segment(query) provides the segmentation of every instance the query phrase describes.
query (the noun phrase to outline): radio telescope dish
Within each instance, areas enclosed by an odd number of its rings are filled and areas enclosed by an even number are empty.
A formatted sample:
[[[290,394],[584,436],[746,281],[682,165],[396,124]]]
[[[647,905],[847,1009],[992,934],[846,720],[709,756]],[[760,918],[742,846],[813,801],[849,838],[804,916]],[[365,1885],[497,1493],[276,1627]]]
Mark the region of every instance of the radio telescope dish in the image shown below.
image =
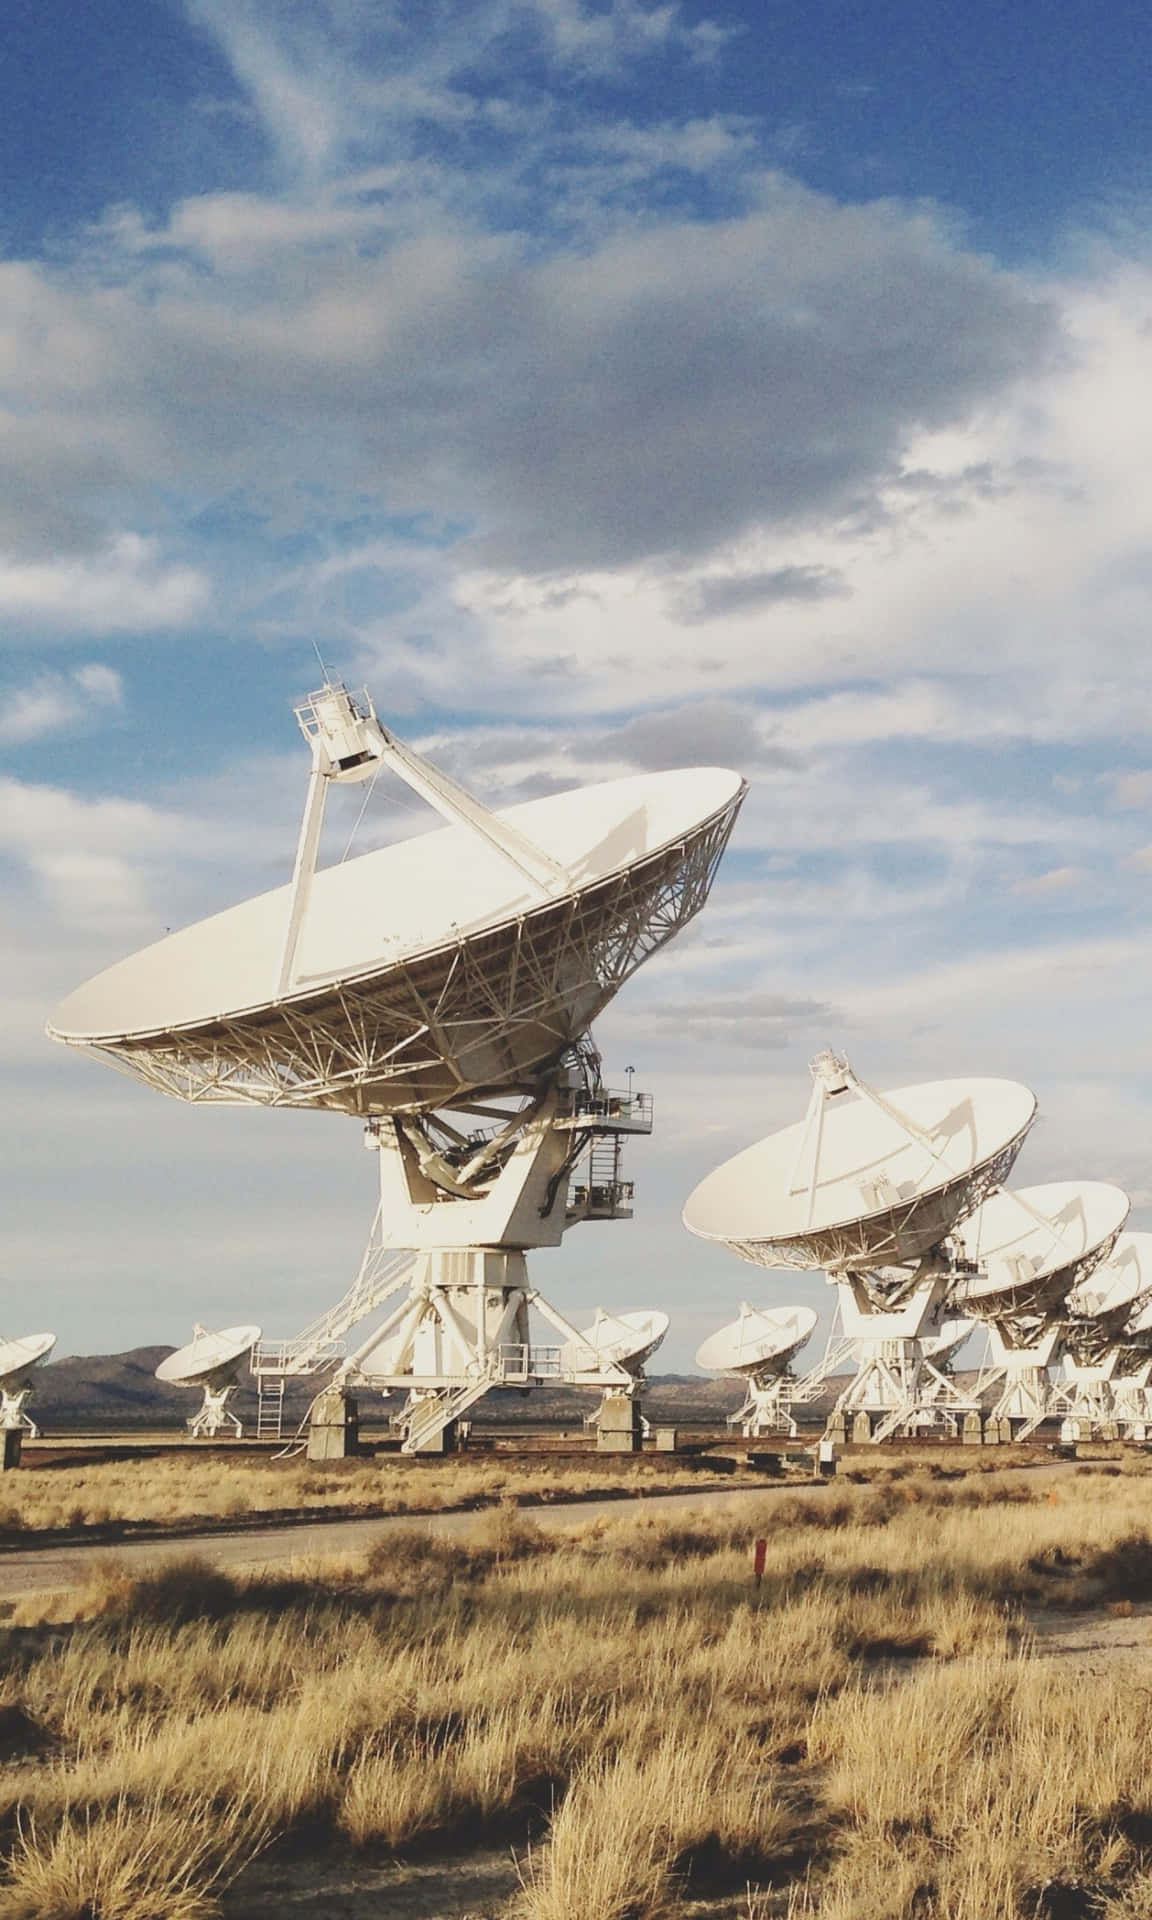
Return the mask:
[[[737,1319],[720,1329],[703,1342],[696,1354],[696,1364],[707,1370],[736,1376],[782,1373],[811,1337],[817,1323],[817,1311],[807,1307],[759,1309],[744,1301]]]
[[[592,1349],[600,1363],[622,1367],[626,1372],[638,1374],[646,1361],[662,1343],[670,1324],[669,1314],[658,1310],[637,1310],[614,1315],[599,1309],[592,1327],[580,1336],[582,1346]]]
[[[48,1026],[52,1038],[102,1054],[161,1091],[186,1099],[334,1109],[374,1115],[432,1110],[470,1092],[521,1084],[572,1046],[645,958],[675,934],[702,907],[746,789],[737,773],[709,768],[641,775],[570,791],[488,814],[405,748],[407,759],[451,791],[455,825],[359,856],[310,875],[305,915],[293,887],[281,887],[185,929],[102,972],[66,999]],[[292,955],[285,986],[282,968],[286,934]]]
[[[198,1326],[192,1341],[171,1355],[157,1367],[155,1378],[168,1384],[201,1388],[203,1397],[200,1409],[188,1424],[192,1437],[213,1438],[227,1425],[239,1439],[244,1431],[239,1420],[226,1407],[238,1384],[241,1365],[261,1339],[261,1328],[253,1325],[241,1325],[214,1334]]]
[[[1084,1282],[1108,1256],[1129,1213],[1130,1199],[1120,1188],[1101,1182],[1065,1182],[997,1192],[957,1229],[954,1236],[963,1256],[977,1266],[978,1271],[961,1276],[952,1290],[952,1301],[976,1319],[994,1320],[1023,1315],[1050,1317],[1063,1314],[1069,1293]]]
[[[312,760],[292,880],[120,962],[79,989],[56,1013],[48,1031],[183,1100],[322,1109],[365,1117],[367,1142],[377,1154],[380,1201],[358,1275],[342,1301],[307,1332],[311,1360],[405,1286],[409,1294],[341,1368],[342,1392],[355,1366],[386,1356],[395,1364],[372,1378],[409,1392],[401,1415],[406,1453],[449,1445],[464,1414],[490,1387],[554,1377],[555,1349],[534,1349],[528,1331],[530,1304],[587,1357],[595,1357],[573,1327],[526,1284],[525,1250],[558,1243],[578,1221],[630,1218],[631,1187],[620,1162],[624,1136],[651,1131],[651,1100],[606,1089],[589,1025],[634,971],[703,908],[746,789],[739,774],[716,767],[637,775],[493,812],[388,731],[367,698],[329,680],[295,710]],[[447,820],[449,826],[317,871],[328,788],[375,779],[382,769],[395,773]],[[260,1384],[304,1369],[307,1356],[286,1348],[255,1357]],[[390,1256],[399,1248],[417,1256],[398,1272]],[[630,1376],[617,1367],[610,1384],[627,1389]]]
[[[934,1333],[920,1335],[920,1345],[924,1358],[937,1366],[941,1365],[957,1352],[975,1330],[975,1323],[969,1318],[953,1317],[944,1321]]]
[[[57,1336],[51,1333],[40,1333],[0,1341],[0,1390],[6,1397],[26,1386],[33,1369],[50,1353],[56,1344]]]
[[[243,1324],[214,1334],[198,1327],[192,1341],[165,1359],[156,1369],[156,1378],[164,1383],[185,1386],[218,1386],[235,1383],[242,1362],[261,1338],[261,1328]]]
[[[693,1191],[682,1214],[687,1228],[702,1238],[725,1242],[745,1258],[762,1266],[838,1272],[919,1261],[1006,1176],[1036,1115],[1036,1099],[1029,1089],[1014,1082],[991,1079],[942,1080],[878,1093],[859,1080],[843,1058],[824,1053],[813,1064],[814,1089],[806,1120],[768,1136],[715,1170]]]
[[[1123,1333],[1146,1301],[1152,1308],[1152,1233],[1123,1232],[1117,1238],[1111,1252],[1089,1277],[1078,1284],[1069,1294],[1068,1306],[1077,1319],[1089,1320],[1113,1336]]]
[[[1139,1303],[1123,1329],[1124,1342],[1140,1345],[1152,1344],[1152,1299],[1146,1299]]]
[[[35,1369],[55,1347],[57,1335],[50,1333],[39,1333],[11,1339],[0,1339],[0,1430],[15,1430],[24,1432],[32,1439],[39,1437],[39,1429],[25,1411],[25,1403],[31,1394]]]

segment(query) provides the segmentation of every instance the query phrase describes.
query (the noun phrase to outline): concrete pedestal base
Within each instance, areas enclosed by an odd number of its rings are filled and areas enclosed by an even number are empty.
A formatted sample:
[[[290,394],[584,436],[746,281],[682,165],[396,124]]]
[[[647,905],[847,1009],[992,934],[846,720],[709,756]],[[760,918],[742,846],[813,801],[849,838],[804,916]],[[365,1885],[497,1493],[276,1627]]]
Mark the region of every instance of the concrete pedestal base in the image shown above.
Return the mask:
[[[354,1457],[358,1452],[358,1409],[356,1400],[341,1388],[334,1386],[325,1390],[317,1399],[310,1419],[307,1444],[307,1457],[311,1462]]]
[[[21,1463],[23,1432],[17,1428],[0,1429],[0,1470],[5,1471],[19,1467]]]
[[[642,1427],[641,1410],[636,1401],[625,1396],[606,1395],[601,1404],[597,1427],[597,1450],[607,1452],[640,1452],[642,1443]]]

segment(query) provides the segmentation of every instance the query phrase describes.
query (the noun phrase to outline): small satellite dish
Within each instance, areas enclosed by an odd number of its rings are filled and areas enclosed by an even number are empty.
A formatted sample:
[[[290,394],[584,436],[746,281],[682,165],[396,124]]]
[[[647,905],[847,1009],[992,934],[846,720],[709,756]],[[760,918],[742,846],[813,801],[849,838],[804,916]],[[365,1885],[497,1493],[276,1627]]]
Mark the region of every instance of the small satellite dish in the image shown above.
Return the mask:
[[[238,1384],[242,1364],[261,1338],[261,1327],[243,1324],[214,1333],[197,1326],[192,1341],[160,1363],[154,1377],[167,1384],[202,1388],[203,1404],[188,1426],[193,1437],[215,1437],[224,1426],[231,1426],[237,1438],[242,1437],[242,1425],[225,1404]]]
[[[668,1314],[659,1310],[635,1310],[616,1315],[599,1309],[591,1328],[580,1336],[582,1346],[590,1348],[601,1363],[622,1368],[627,1372],[639,1375],[645,1362],[660,1346],[671,1324]],[[573,1347],[570,1356],[574,1362],[581,1349]]]
[[[233,1383],[238,1379],[241,1363],[261,1338],[261,1328],[253,1325],[241,1325],[213,1333],[198,1327],[192,1341],[162,1361],[156,1370],[156,1379],[169,1384],[189,1386]]]
[[[467,1093],[521,1083],[576,1042],[633,971],[700,909],[746,789],[739,774],[711,767],[635,776],[527,802],[493,815],[405,748],[404,774],[423,793],[431,782],[450,793],[456,825],[385,847],[308,875],[307,899],[298,907],[296,888],[283,886],[170,936],[96,976],[65,1000],[48,1027],[57,1041],[99,1052],[168,1094],[189,1099],[327,1108],[363,1115],[429,1111]],[[285,986],[282,965],[287,930],[293,954]]]
[[[26,1384],[31,1371],[54,1349],[58,1336],[51,1333],[41,1333],[0,1341],[0,1389],[9,1394]]]
[[[1109,1254],[1129,1213],[1130,1199],[1120,1188],[1102,1182],[1065,1182],[997,1192],[956,1229],[954,1238],[961,1253],[978,1270],[960,1276],[952,1290],[952,1302],[974,1318],[988,1321],[1024,1314],[1049,1318],[1063,1314],[1070,1291],[1082,1284]]]
[[[38,1333],[10,1339],[0,1339],[0,1430],[22,1430],[32,1438],[38,1437],[39,1429],[23,1409],[32,1389],[32,1377],[36,1368],[54,1348],[58,1336],[52,1333]]]
[[[814,1092],[804,1121],[773,1134],[729,1160],[698,1185],[684,1208],[684,1224],[699,1237],[725,1242],[747,1259],[765,1266],[840,1273],[885,1264],[907,1265],[924,1257],[1007,1174],[1035,1117],[1036,1099],[1028,1088],[1010,1081],[987,1079],[942,1080],[878,1093],[859,1080],[843,1058],[827,1052],[813,1063]]]
[[[721,1328],[702,1343],[696,1354],[696,1364],[707,1370],[737,1376],[783,1373],[793,1358],[809,1340],[817,1323],[817,1311],[805,1306],[759,1309],[744,1301],[736,1320]]]

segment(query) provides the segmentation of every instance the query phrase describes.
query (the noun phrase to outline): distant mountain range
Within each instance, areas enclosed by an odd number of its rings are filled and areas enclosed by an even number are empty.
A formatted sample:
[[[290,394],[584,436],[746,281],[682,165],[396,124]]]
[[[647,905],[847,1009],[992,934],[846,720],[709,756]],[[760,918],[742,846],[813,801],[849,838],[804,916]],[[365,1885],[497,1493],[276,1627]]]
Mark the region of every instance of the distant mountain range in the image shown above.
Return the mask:
[[[145,1346],[121,1354],[71,1357],[39,1367],[30,1411],[46,1435],[62,1430],[94,1428],[105,1431],[141,1427],[179,1429],[199,1405],[198,1392],[157,1382],[154,1369],[175,1349],[169,1346]],[[719,1424],[739,1404],[743,1392],[736,1381],[670,1374],[652,1377],[645,1401],[647,1416],[655,1424]],[[478,1426],[504,1426],[530,1422],[576,1427],[597,1402],[594,1392],[550,1384],[525,1393],[512,1389],[494,1389],[471,1415]],[[294,1428],[303,1417],[319,1382],[290,1382],[285,1398],[285,1429]],[[256,1391],[246,1380],[230,1403],[249,1431],[255,1431]],[[391,1405],[375,1392],[361,1391],[361,1419],[372,1424],[385,1421]]]

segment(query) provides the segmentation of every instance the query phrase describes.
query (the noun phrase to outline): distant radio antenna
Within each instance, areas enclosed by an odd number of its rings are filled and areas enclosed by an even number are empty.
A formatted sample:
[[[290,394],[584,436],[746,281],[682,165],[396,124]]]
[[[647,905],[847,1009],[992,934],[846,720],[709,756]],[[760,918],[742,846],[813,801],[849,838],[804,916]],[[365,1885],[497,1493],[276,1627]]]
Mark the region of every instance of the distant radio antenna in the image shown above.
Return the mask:
[[[313,638],[312,645],[324,679],[325,685],[330,684],[330,675],[329,670],[325,662],[318,644]]]

